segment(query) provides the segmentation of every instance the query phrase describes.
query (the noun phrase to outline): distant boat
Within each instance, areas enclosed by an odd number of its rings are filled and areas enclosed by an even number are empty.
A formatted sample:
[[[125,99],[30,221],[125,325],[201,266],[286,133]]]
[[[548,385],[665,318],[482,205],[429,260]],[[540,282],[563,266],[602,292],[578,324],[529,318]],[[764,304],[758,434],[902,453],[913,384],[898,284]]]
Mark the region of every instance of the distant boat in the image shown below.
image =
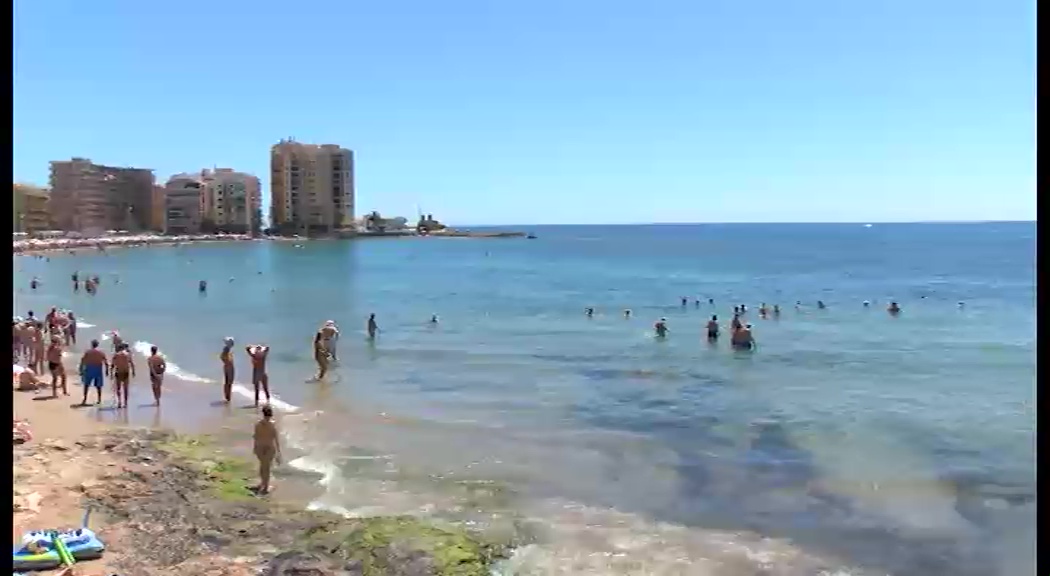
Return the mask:
[[[864,227],[867,228],[871,228],[872,226],[872,224],[868,223],[870,224],[864,224]]]
[[[529,234],[525,237],[528,239],[536,239],[536,236],[532,234]]]

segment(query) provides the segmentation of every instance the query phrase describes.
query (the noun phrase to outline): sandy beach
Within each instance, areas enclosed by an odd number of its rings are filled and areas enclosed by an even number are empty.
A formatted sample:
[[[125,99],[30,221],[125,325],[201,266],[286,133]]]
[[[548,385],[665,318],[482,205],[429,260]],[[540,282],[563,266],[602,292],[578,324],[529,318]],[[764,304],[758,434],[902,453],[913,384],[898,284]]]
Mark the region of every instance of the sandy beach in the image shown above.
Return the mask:
[[[153,235],[111,236],[92,238],[75,238],[27,239],[13,241],[13,254],[29,254],[33,255],[65,251],[78,252],[86,250],[102,250],[116,248],[123,248],[190,243],[244,241],[253,240],[251,235],[225,234],[213,235],[189,235],[167,236]]]
[[[297,500],[255,496],[248,487],[255,481],[254,463],[220,448],[212,436],[178,434],[164,430],[115,426],[90,417],[94,407],[76,407],[82,391],[78,381],[70,379],[69,396],[52,397],[49,385],[37,391],[14,391],[14,418],[27,423],[32,438],[14,446],[13,541],[29,530],[79,528],[87,509],[92,510],[88,524],[106,546],[104,558],[75,565],[76,576],[197,574],[203,576],[385,574],[488,576],[492,564],[505,554],[509,543],[496,543],[453,526],[439,526],[409,517],[346,518],[326,512],[307,512]],[[75,356],[66,359],[67,369],[75,375]]]

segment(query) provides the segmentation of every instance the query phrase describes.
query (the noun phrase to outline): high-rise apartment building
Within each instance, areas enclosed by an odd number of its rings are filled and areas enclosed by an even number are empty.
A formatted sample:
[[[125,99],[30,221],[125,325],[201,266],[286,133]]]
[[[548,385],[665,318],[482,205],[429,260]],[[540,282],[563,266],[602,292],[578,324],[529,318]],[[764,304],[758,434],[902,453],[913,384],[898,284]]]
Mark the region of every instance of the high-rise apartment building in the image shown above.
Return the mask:
[[[271,148],[271,224],[276,228],[291,231],[318,232],[329,232],[345,226],[352,226],[354,215],[354,179],[353,152],[337,145],[312,145],[289,140],[282,140]]]
[[[164,185],[153,185],[153,192],[151,208],[151,220],[150,229],[157,232],[163,232],[165,229],[166,215],[166,207],[165,194],[166,190]]]
[[[25,184],[13,184],[14,231],[30,233],[53,229],[52,225],[49,204],[50,193],[47,189]]]
[[[212,170],[202,170],[201,179],[204,186],[201,198],[201,208],[202,220],[206,221],[216,229],[236,233],[245,233],[251,231],[261,204],[259,179],[255,176],[225,168],[219,168]]]
[[[149,169],[116,167],[95,164],[85,158],[74,158],[68,161],[51,161],[50,188],[50,209],[55,226],[63,230],[94,234],[115,229],[138,231],[149,229],[151,225],[154,178],[153,171]]]
[[[173,175],[167,182],[164,191],[165,207],[164,234],[200,234],[202,221],[201,202],[204,186],[199,173]]]

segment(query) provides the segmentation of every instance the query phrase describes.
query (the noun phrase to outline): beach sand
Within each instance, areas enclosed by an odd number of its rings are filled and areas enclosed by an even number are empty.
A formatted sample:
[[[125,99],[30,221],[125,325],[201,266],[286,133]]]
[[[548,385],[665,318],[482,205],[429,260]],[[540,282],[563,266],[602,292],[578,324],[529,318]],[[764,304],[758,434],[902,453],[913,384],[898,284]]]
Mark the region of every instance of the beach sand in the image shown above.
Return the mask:
[[[302,509],[303,502],[256,497],[248,488],[255,480],[255,463],[218,448],[212,437],[180,434],[155,429],[115,426],[89,417],[94,408],[75,408],[82,392],[78,380],[70,379],[70,396],[51,397],[50,385],[36,391],[14,391],[14,419],[28,421],[32,436],[29,441],[14,446],[14,496],[13,541],[17,542],[25,531],[80,527],[86,509],[91,508],[89,526],[107,546],[104,558],[75,565],[77,576],[194,574],[202,576],[388,574],[487,576],[493,563],[506,555],[510,542],[494,542],[455,526],[434,524],[410,517],[345,518],[331,513]],[[66,359],[67,370],[74,374],[77,355]]]

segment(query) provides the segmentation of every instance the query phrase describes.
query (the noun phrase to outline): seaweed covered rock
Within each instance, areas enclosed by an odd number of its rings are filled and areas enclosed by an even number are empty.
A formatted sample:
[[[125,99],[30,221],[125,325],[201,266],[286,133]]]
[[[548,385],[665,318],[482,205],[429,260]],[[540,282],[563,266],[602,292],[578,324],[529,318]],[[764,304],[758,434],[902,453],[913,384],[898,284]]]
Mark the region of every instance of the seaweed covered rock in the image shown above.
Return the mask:
[[[384,574],[398,575],[473,576],[488,576],[492,563],[506,553],[505,546],[484,541],[456,527],[440,527],[415,518],[403,517],[376,517],[327,523],[308,530],[303,539],[303,543],[307,550],[320,553],[339,559],[351,573],[368,576]]]
[[[507,553],[506,546],[455,525],[438,525],[413,517],[344,518],[331,513],[304,510],[293,505],[256,498],[247,489],[254,472],[249,462],[224,454],[208,438],[125,430],[100,440],[97,447],[109,453],[121,455],[127,464],[122,470],[81,488],[87,501],[102,514],[102,537],[122,531],[127,536],[120,540],[128,549],[111,546],[108,551],[119,556],[117,566],[131,574],[211,574],[212,567],[238,568],[222,574],[268,574],[274,576],[489,576],[493,562]]]

